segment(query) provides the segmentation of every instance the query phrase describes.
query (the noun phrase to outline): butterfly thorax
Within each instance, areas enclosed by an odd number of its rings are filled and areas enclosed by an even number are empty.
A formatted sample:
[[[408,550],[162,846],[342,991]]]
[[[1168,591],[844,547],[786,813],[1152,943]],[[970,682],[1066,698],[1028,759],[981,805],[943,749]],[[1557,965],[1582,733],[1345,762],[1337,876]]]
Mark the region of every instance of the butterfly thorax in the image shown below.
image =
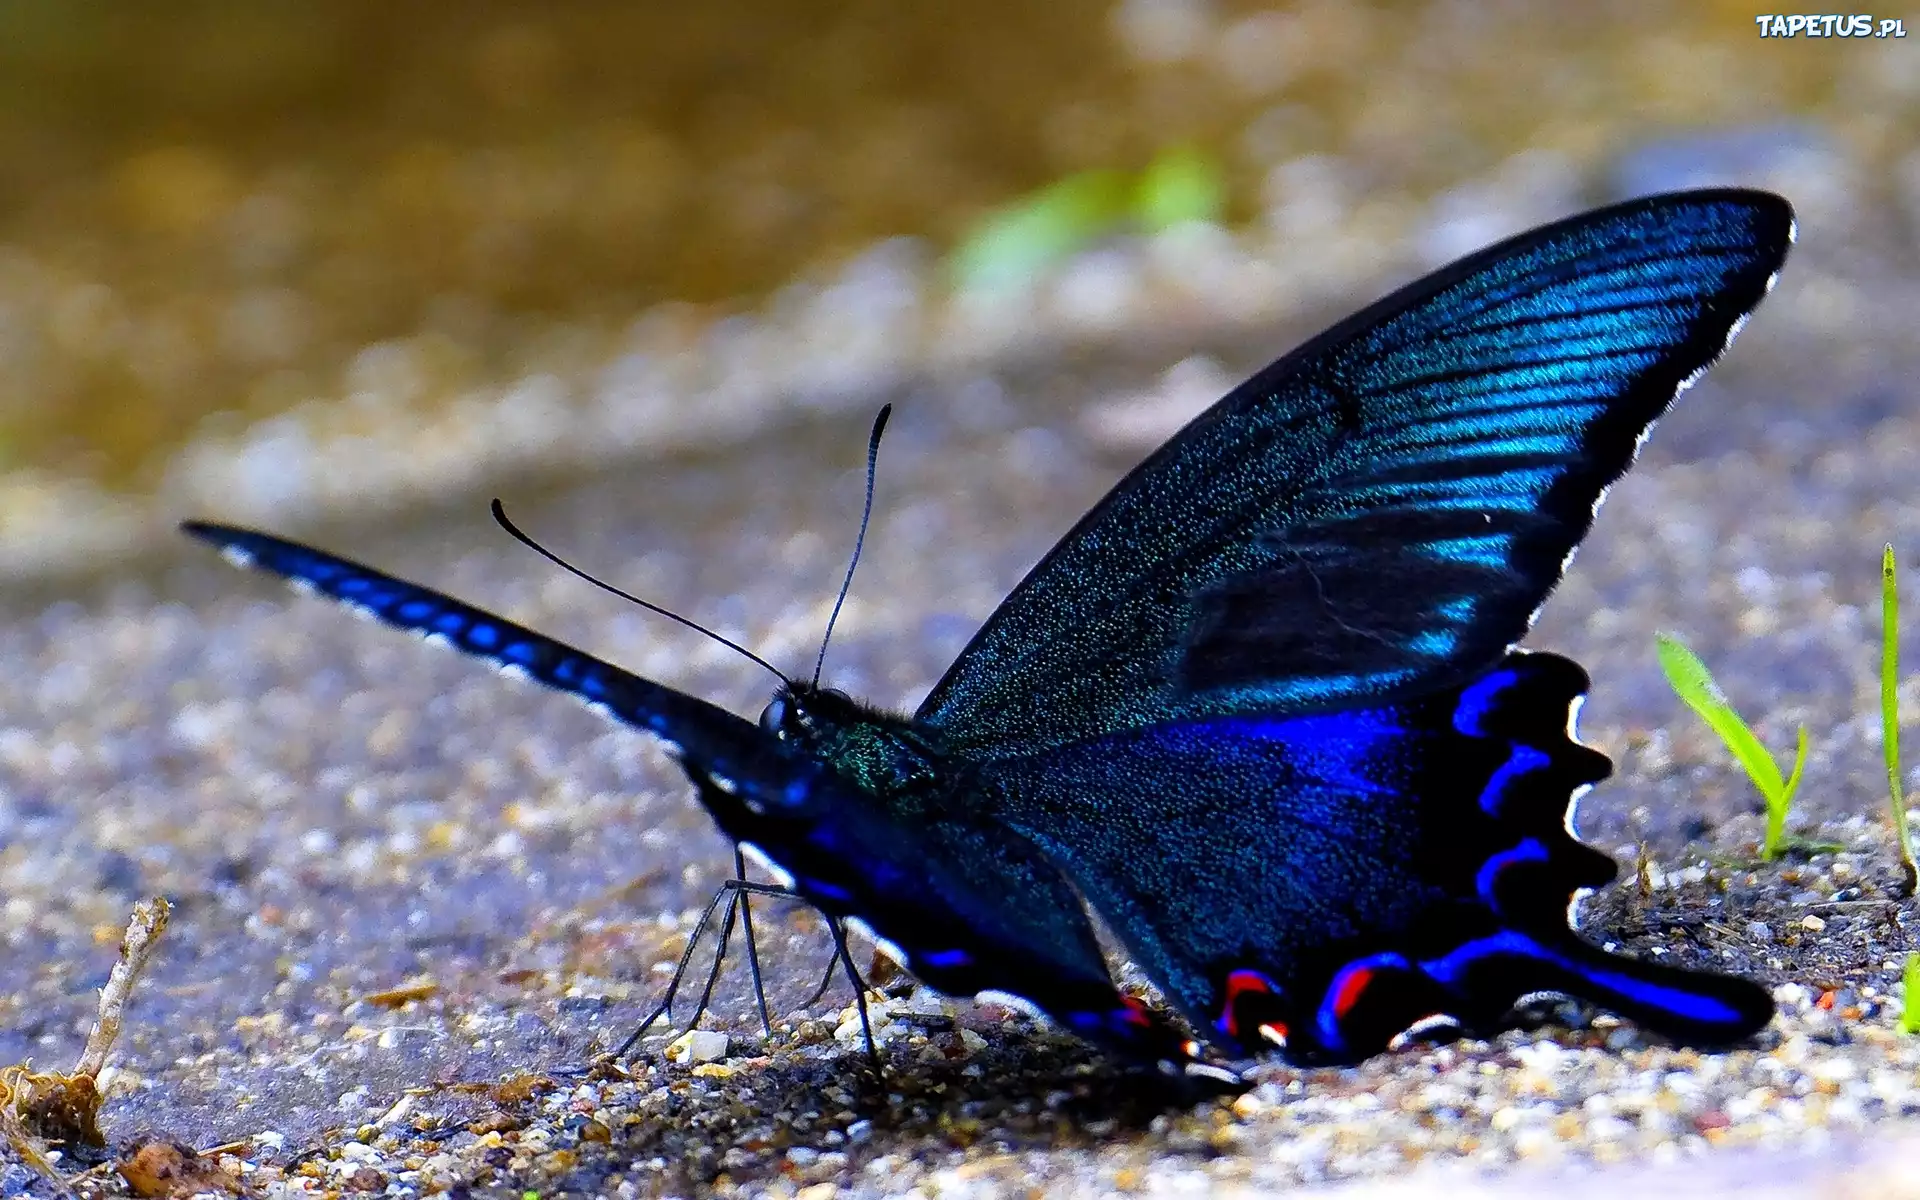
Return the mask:
[[[886,803],[894,812],[907,812],[934,802],[944,789],[949,772],[943,769],[946,759],[929,732],[896,715],[868,706],[841,692],[796,684],[782,688],[761,714],[760,726],[791,748],[827,765],[836,776]]]

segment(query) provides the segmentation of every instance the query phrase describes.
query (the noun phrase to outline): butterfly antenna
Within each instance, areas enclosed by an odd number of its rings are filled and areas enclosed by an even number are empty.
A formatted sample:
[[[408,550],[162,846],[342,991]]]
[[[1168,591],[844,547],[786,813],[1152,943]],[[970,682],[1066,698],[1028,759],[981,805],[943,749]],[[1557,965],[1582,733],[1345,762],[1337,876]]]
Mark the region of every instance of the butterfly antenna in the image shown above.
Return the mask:
[[[762,657],[734,641],[690,619],[654,603],[636,596],[597,578],[563,559],[530,537],[509,519],[500,500],[496,497],[491,503],[491,512],[497,523],[515,539],[564,570],[601,589],[659,615],[679,623],[736,652],[767,670],[789,686],[793,683],[785,674]]]
[[[811,685],[817,689],[829,641],[848,593],[862,550],[873,506],[878,448],[892,409],[891,403],[881,406],[871,430],[867,454],[866,488],[863,512],[855,547],[823,636]]]

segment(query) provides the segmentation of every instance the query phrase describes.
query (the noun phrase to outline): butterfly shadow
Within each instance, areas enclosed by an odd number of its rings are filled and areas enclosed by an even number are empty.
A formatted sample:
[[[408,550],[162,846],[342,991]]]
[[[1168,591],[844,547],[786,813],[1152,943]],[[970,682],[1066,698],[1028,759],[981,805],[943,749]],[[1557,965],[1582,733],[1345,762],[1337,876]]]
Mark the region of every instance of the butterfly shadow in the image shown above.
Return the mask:
[[[943,1154],[1086,1148],[1145,1135],[1157,1118],[1189,1106],[1145,1073],[1114,1068],[1109,1058],[1066,1036],[1037,1036],[1016,1021],[988,1038],[987,1046],[962,1055],[959,1031],[933,1031],[920,1046],[882,1046],[883,1074],[876,1076],[858,1045],[818,1056],[778,1054],[767,1065],[736,1070],[724,1079],[695,1077],[686,1068],[651,1064],[643,1072],[636,1116],[608,1144],[582,1159],[578,1169],[589,1176],[662,1171],[676,1184],[700,1191],[724,1173],[738,1184],[781,1176],[792,1164],[842,1154],[852,1170],[889,1154],[926,1162]]]
[[[746,969],[757,1019],[770,1049],[752,1069],[705,1075],[730,1082],[745,1077],[756,1094],[770,1082],[777,1092],[830,1091],[875,1132],[906,1111],[949,1126],[953,1120],[971,1121],[987,1110],[1054,1114],[1053,1123],[1092,1125],[1107,1131],[1144,1126],[1162,1113],[1198,1105],[1224,1090],[1207,1082],[1130,1066],[1084,1041],[1001,1005],[958,1000],[958,1011],[917,1011],[890,1006],[879,1014],[870,1010],[876,1002],[905,999],[918,985],[877,949],[864,972],[856,963],[847,927],[787,888],[748,882],[736,852],[736,875],[718,888],[698,918],[665,991],[617,1048],[590,1061],[577,1075],[699,1079],[685,1067],[657,1062],[663,1019],[671,1028],[697,1029],[712,1010],[722,976],[731,964]],[[795,1013],[800,1021],[775,1023],[767,989],[774,974],[804,979],[807,971],[776,960],[765,963],[755,935],[754,901],[796,904],[823,925],[833,947],[816,984]],[[806,1019],[838,985],[851,993],[861,1033],[830,1048],[794,1035],[795,1024],[819,1029],[825,1022]],[[711,952],[703,967],[695,968],[704,941]]]

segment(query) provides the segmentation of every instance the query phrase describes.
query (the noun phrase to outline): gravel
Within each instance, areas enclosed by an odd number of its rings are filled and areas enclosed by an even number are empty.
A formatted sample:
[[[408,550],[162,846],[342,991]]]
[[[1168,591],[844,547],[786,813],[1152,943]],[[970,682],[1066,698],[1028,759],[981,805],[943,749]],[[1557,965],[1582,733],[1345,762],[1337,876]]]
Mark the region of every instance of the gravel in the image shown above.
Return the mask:
[[[1874,678],[1879,546],[1920,554],[1910,280],[1815,230],[1729,362],[1687,398],[1614,498],[1532,640],[1585,661],[1597,682],[1582,728],[1620,767],[1581,807],[1581,831],[1628,868],[1584,913],[1591,937],[1752,975],[1775,989],[1782,1015],[1753,1045],[1715,1054],[1674,1048],[1574,1004],[1547,1005],[1497,1039],[1415,1047],[1343,1071],[1261,1066],[1249,1095],[1183,1109],[1074,1042],[1004,1009],[944,1004],[894,979],[878,1008],[885,1078],[866,1074],[844,987],[808,1006],[829,946],[809,913],[758,908],[778,1027],[762,1039],[739,971],[724,975],[710,1029],[669,1062],[665,1029],[623,1070],[589,1065],[650,1007],[729,856],[670,764],[642,740],[558,699],[239,574],[187,548],[53,603],[12,596],[0,645],[0,1032],[0,1061],[71,1062],[132,900],[156,892],[174,900],[174,925],[134,1003],[107,1087],[106,1123],[120,1163],[165,1142],[212,1149],[215,1166],[260,1191],[838,1195],[1169,1192],[1389,1180],[1463,1188],[1669,1186],[1752,1195],[1791,1179],[1898,1196],[1900,1152],[1920,1130],[1920,1039],[1899,1032],[1899,965],[1914,948],[1915,902],[1899,897],[1886,820]],[[897,405],[867,559],[827,664],[830,682],[886,704],[911,705],[1021,572],[1187,405],[1292,339],[1203,341],[1171,372],[1150,348],[912,377],[885,392]],[[809,661],[853,536],[865,418],[821,417],[742,444],[507,494],[518,521],[590,570],[716,626],[783,665]],[[383,524],[323,527],[315,540],[465,597],[745,713],[758,710],[767,682],[735,657],[556,574],[497,535],[474,500]],[[1752,791],[1659,680],[1651,638],[1681,632],[1772,747],[1805,722],[1814,745],[1794,828],[1841,848],[1759,865]]]

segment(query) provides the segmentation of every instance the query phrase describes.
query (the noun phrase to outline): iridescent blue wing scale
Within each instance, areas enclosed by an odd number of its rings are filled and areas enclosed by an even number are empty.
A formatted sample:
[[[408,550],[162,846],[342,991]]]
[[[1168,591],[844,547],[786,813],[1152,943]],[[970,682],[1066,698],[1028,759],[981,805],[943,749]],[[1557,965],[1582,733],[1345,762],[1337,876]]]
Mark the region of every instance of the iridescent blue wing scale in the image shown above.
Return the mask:
[[[1207,718],[1106,735],[1028,758],[999,760],[983,774],[1003,816],[1067,869],[1139,963],[1195,1025],[1230,1047],[1277,1041],[1302,1061],[1346,1061],[1370,1056],[1423,1017],[1445,1014],[1475,1029],[1493,1029],[1522,996],[1546,990],[1580,996],[1669,1035],[1696,1042],[1729,1043],[1761,1027],[1773,1011],[1767,993],[1745,981],[1667,967],[1604,952],[1569,931],[1566,913],[1575,894],[1613,879],[1614,862],[1572,838],[1565,825],[1570,795],[1607,775],[1608,759],[1568,737],[1569,710],[1587,686],[1583,670],[1557,655],[1515,653],[1470,686],[1392,705],[1328,714]]]
[[[1791,209],[1779,197],[1729,189],[1643,199],[1546,226],[1467,258],[1362,311],[1251,377],[1135,469],[1067,535],[990,618],[918,712],[956,751],[978,759],[1030,754],[1096,733],[1234,713],[1300,713],[1381,704],[1463,682],[1491,666],[1522,635],[1587,529],[1604,490],[1625,470],[1649,426],[1720,351],[1770,286],[1792,239]]]

